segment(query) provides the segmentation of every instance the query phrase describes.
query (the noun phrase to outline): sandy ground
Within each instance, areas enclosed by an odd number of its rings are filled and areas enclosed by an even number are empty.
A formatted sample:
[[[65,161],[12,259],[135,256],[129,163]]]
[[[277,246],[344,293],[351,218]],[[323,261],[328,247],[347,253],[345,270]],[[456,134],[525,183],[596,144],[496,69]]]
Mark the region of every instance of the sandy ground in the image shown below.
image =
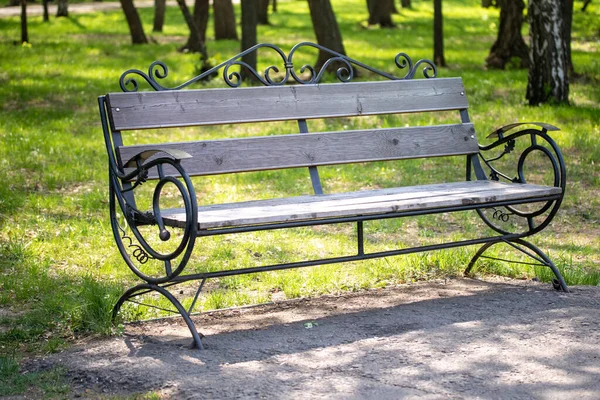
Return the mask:
[[[189,331],[177,318],[127,325],[124,336],[87,341],[66,352],[30,361],[25,367],[33,371],[60,365],[65,367],[76,396],[91,397],[156,392],[165,398],[192,399],[260,398],[287,399],[337,398],[348,399],[450,398],[553,399],[600,399],[600,287],[574,287],[571,294],[554,291],[550,285],[533,282],[505,280],[487,281],[459,279],[399,286],[395,288],[284,302],[244,309],[215,312],[195,317],[196,324],[205,335],[206,351],[192,350]]]

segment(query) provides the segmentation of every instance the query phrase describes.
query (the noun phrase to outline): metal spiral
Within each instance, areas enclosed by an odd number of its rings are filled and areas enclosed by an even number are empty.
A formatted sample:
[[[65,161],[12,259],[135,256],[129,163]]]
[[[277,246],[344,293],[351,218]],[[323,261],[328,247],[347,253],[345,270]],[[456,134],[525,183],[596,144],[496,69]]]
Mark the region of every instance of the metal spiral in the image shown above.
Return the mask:
[[[491,207],[494,211],[492,215],[493,218],[500,221],[504,222],[508,222],[510,218],[510,216],[514,214],[510,212],[505,212],[504,210],[495,208],[496,207]]]
[[[139,263],[143,265],[147,263],[149,259],[153,259],[140,245],[134,244],[132,239],[128,236],[127,236],[125,231],[120,225],[119,228],[122,231],[121,238],[124,241],[128,241],[127,248],[133,248],[132,255]]]

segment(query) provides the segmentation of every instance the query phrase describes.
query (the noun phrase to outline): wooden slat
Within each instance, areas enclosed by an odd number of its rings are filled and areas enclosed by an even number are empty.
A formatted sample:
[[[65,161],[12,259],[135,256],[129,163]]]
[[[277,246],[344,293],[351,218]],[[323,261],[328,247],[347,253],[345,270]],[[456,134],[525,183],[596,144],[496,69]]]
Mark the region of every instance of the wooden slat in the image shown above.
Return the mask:
[[[273,136],[151,145],[124,146],[118,148],[120,158],[124,163],[143,151],[159,149],[175,149],[182,150],[190,154],[192,158],[182,160],[182,165],[190,176],[299,167],[304,167],[348,163],[441,156],[473,154],[478,152],[478,145],[472,123],[426,127],[397,128],[303,134],[293,134]],[[150,171],[150,177],[156,177],[155,171]],[[167,155],[159,152],[155,157]],[[170,175],[176,171],[166,169]]]
[[[438,78],[401,81],[361,82],[331,84],[215,89],[151,92],[121,93],[111,93],[107,95],[109,107],[108,112],[112,130],[122,130],[203,125],[320,118],[430,111],[466,109],[468,105],[461,78]]]
[[[488,181],[473,181],[376,190],[327,195],[297,197],[226,204],[200,207],[198,213],[198,229],[206,229],[276,223],[338,217],[347,217],[385,213],[397,213],[430,209],[439,209],[463,205],[480,205],[496,201],[524,200],[561,194],[561,188],[526,184],[517,184]],[[165,223],[170,226],[184,227],[185,214],[178,210],[167,210],[162,213]]]

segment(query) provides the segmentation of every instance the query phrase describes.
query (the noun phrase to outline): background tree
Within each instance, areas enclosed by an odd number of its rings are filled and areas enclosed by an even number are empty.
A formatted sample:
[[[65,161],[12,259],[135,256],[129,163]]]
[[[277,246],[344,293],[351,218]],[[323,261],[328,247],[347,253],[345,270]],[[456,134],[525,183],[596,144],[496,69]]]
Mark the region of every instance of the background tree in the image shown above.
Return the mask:
[[[574,0],[561,0],[562,8],[562,15],[564,19],[563,40],[566,45],[567,56],[568,70],[571,75],[575,74],[571,54],[571,43],[572,35],[571,37],[573,16]]]
[[[190,32],[187,42],[180,50],[184,50],[203,53],[206,57],[207,60],[208,58],[206,47],[206,32],[209,15],[209,0],[195,0],[194,11],[192,18],[193,25],[187,24]],[[185,19],[186,12],[189,19],[189,10],[184,2],[182,10]],[[200,70],[205,67],[204,65]]]
[[[341,35],[330,0],[308,0],[309,7],[314,30],[316,35],[317,43],[343,55],[346,55]],[[320,51],[315,67],[317,71],[321,69],[324,64],[332,55],[326,52]],[[330,71],[334,71],[338,68],[332,64],[329,68]]]
[[[242,30],[241,47],[242,52],[251,47],[257,44],[257,9],[255,0],[241,0],[241,26]],[[242,57],[242,61],[256,71],[257,69],[257,52],[254,51]],[[242,67],[240,72],[241,74],[242,80],[256,80],[256,77],[246,69]]]
[[[43,21],[45,22],[49,22],[49,15],[48,4],[48,0],[42,0],[43,12]]]
[[[434,56],[433,58],[436,65],[441,67],[446,65],[444,54],[443,31],[443,21],[442,4],[442,0],[434,0]]]
[[[402,8],[412,8],[411,1],[412,0],[401,0],[401,4]]]
[[[56,17],[68,17],[68,0],[58,0],[57,3],[57,10]]]
[[[214,0],[213,3],[214,29],[216,40],[225,39],[238,39],[235,16],[232,0]],[[255,2],[255,8],[256,6],[256,0]]]
[[[200,34],[200,39],[206,44],[206,32],[208,24],[209,14],[209,0],[195,0],[194,11],[193,18],[196,25]]]
[[[591,2],[591,0],[584,0],[584,3],[581,9],[581,11],[585,12],[588,6]]]
[[[132,0],[120,0],[121,5],[123,10],[129,27],[133,45],[134,44],[144,44],[148,43],[138,12],[134,5]]]
[[[507,62],[516,57],[520,60],[519,64],[521,68],[527,68],[529,65],[529,50],[522,36],[521,31],[523,20],[523,10],[525,7],[523,0],[497,0],[496,4],[500,9],[500,16],[498,34],[497,38],[490,50],[490,52],[486,60],[486,64],[488,68],[504,69]]]
[[[205,43],[201,37],[200,31],[194,20],[194,19],[186,4],[185,0],[177,0],[177,3],[184,17],[186,23],[190,32],[190,35],[186,44],[178,50],[182,51],[197,52],[201,55],[201,64],[200,72],[209,69],[208,60],[209,59]]]
[[[564,40],[566,27],[561,0],[530,0],[528,10],[530,22],[530,63],[526,98],[531,106],[546,102],[568,103],[569,88],[568,69],[568,45]]]
[[[380,28],[392,28],[396,26],[392,19],[392,14],[395,9],[394,0],[367,0],[367,6],[369,13],[368,25],[375,25],[379,24]]]
[[[155,0],[154,3],[155,6],[154,11],[154,15],[153,32],[162,32],[165,18],[166,6],[166,0]]]
[[[269,25],[268,15],[268,11],[270,0],[258,0],[258,2],[257,23],[261,25]]]
[[[27,5],[26,0],[21,0],[21,43],[27,43],[29,42],[28,33],[27,10]]]

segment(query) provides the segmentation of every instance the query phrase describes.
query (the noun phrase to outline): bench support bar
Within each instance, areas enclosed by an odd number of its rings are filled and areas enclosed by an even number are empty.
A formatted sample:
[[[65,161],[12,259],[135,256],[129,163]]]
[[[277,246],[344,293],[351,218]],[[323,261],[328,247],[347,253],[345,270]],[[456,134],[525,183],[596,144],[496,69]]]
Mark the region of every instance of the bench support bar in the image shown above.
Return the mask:
[[[498,237],[489,237],[445,243],[371,253],[364,253],[363,232],[362,221],[358,221],[357,229],[358,251],[355,255],[297,262],[240,269],[219,271],[198,274],[180,275],[176,277],[169,282],[161,286],[152,284],[140,284],[130,289],[123,294],[113,309],[113,320],[117,315],[119,310],[125,301],[136,302],[132,298],[154,291],[158,292],[164,296],[174,305],[177,310],[167,310],[181,315],[189,329],[193,338],[192,348],[204,349],[201,339],[202,335],[198,332],[191,318],[192,311],[207,279],[244,274],[263,272],[312,266],[369,259],[399,255],[479,244],[484,244],[473,257],[465,271],[465,275],[469,275],[476,261],[480,258],[491,258],[483,256],[484,252],[493,245],[500,243],[505,243],[525,254],[539,263],[533,264],[547,266],[552,270],[556,277],[553,281],[554,289],[570,292],[560,272],[547,255],[534,245],[522,239],[517,235],[506,235]],[[181,304],[166,288],[175,285],[193,280],[201,280],[200,284],[189,310],[185,309]],[[502,260],[517,263],[521,262],[509,260]]]
[[[493,258],[489,257],[483,256],[484,252],[493,245],[500,243],[505,243],[528,256],[539,263],[532,263],[535,265],[547,266],[552,270],[556,277],[552,282],[555,289],[570,292],[563,277],[558,269],[545,253],[536,246],[522,239],[507,240],[503,239],[486,243],[481,247],[473,257],[464,272],[465,275],[470,275],[471,270],[476,262],[480,258]],[[501,260],[516,263],[522,263],[522,262],[507,260]],[[533,254],[526,249],[532,250],[535,254]]]

